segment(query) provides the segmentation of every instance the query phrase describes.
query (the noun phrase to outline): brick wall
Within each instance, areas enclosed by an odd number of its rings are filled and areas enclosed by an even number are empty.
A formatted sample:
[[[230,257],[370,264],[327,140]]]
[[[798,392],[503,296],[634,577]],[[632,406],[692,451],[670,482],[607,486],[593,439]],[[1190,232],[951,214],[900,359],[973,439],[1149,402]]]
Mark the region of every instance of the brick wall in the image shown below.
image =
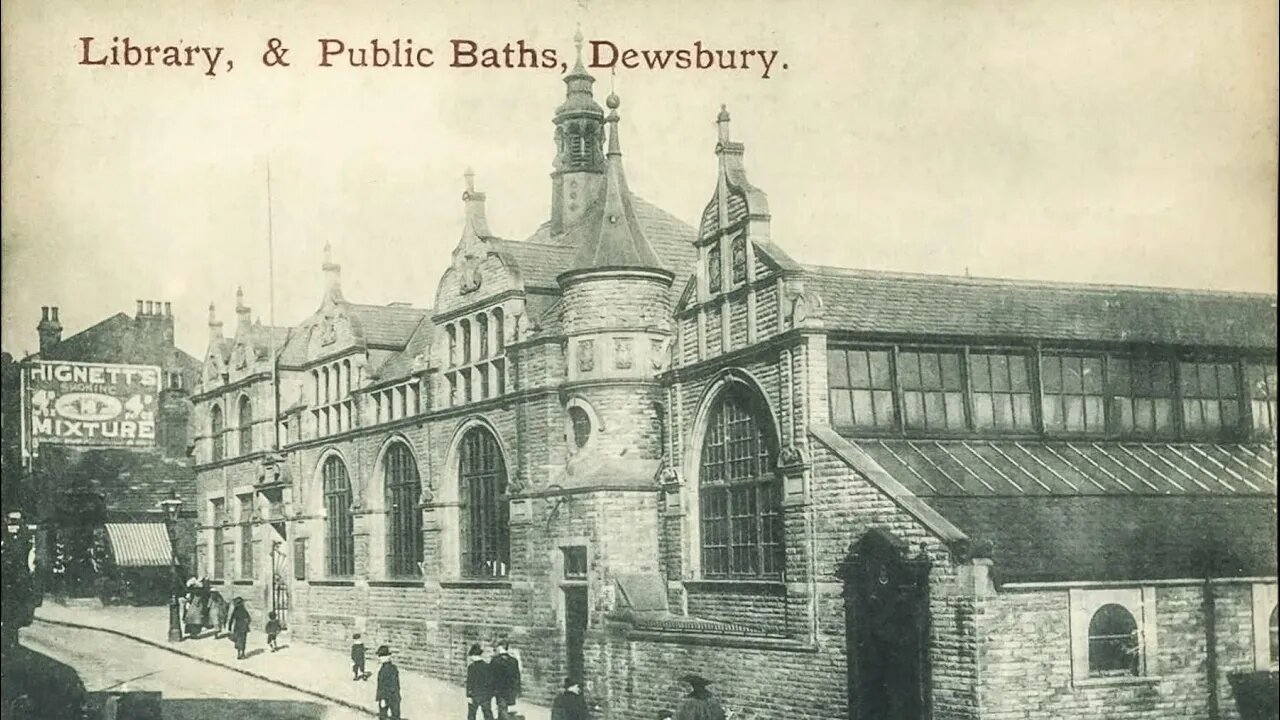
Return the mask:
[[[1015,718],[1019,720],[1089,718],[1120,720],[1183,717],[1210,717],[1210,687],[1206,659],[1207,634],[1203,584],[1154,587],[1158,654],[1148,676],[1114,681],[1073,681],[1068,590],[1008,591],[989,599],[981,610],[983,717],[995,720]],[[1218,716],[1224,720],[1239,718],[1227,677],[1229,672],[1253,670],[1252,608],[1249,584],[1214,584],[1218,666]]]

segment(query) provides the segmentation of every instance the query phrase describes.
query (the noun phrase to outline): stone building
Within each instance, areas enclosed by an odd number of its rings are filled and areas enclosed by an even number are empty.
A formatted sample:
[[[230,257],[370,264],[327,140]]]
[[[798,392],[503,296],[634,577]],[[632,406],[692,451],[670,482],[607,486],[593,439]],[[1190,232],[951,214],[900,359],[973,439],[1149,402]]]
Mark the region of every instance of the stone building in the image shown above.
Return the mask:
[[[397,648],[404,665],[460,681],[468,645],[508,637],[522,653],[527,696],[547,702],[565,675],[580,675],[609,718],[640,718],[679,701],[682,675],[696,670],[742,718],[1095,718],[1236,717],[1229,677],[1276,664],[1275,296],[1022,282],[860,271],[800,264],[771,238],[767,196],[748,181],[728,113],[721,109],[707,206],[694,228],[640,198],[626,185],[616,96],[600,108],[580,62],[553,117],[556,147],[549,220],[523,242],[495,237],[485,218],[485,196],[467,178],[462,233],[430,308],[348,302],[327,248],[320,308],[296,327],[263,328],[240,303],[235,337],[226,340],[215,317],[196,400],[202,567],[254,603],[284,611],[291,631],[310,642],[344,649],[353,630]]]
[[[29,461],[25,470],[11,448],[20,443],[21,422],[6,421],[6,504],[22,511],[48,532],[38,535],[41,573],[56,573],[47,579],[50,592],[111,597],[131,601],[160,601],[168,596],[172,550],[160,501],[178,497],[186,506],[176,531],[178,558],[189,563],[194,547],[195,474],[188,452],[192,416],[189,395],[201,363],[175,345],[175,319],[169,302],[137,300],[136,314],[118,313],[64,339],[59,307],[44,307],[38,325],[39,353],[12,363],[10,385],[37,360],[155,366],[161,369],[154,446],[123,448],[90,445],[28,444]],[[21,393],[5,393],[6,415],[23,413]]]

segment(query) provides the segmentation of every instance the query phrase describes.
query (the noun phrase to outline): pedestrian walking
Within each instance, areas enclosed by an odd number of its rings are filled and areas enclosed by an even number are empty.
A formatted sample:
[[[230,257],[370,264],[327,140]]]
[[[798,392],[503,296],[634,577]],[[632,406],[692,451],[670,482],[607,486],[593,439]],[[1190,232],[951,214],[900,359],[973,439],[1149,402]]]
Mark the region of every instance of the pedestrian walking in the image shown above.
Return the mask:
[[[211,617],[213,621],[214,635],[215,639],[220,638],[223,632],[227,627],[229,616],[229,608],[228,604],[222,595],[215,590],[210,592],[209,599]]]
[[[675,720],[726,720],[726,715],[722,707],[716,699],[712,697],[706,687],[712,682],[696,674],[687,674],[680,679],[691,686],[692,690],[678,709]]]
[[[582,695],[581,683],[575,678],[565,678],[563,692],[556,697],[551,708],[551,720],[589,720],[589,711],[585,700]]]
[[[670,710],[663,710],[658,713],[657,720],[674,720],[674,712]]]
[[[468,664],[466,680],[466,690],[468,706],[467,720],[475,720],[478,709],[486,720],[493,720],[493,715],[491,707],[492,689],[492,680],[489,666],[484,659],[484,652],[479,644],[473,644],[470,648],[468,654]]]
[[[275,611],[268,612],[268,620],[265,626],[265,631],[267,635],[267,643],[273,653],[278,650],[277,639],[281,626]]]
[[[489,664],[491,682],[498,720],[506,720],[511,717],[510,709],[515,703],[521,689],[521,672],[519,660],[510,653],[510,645],[508,640],[504,639],[495,644],[495,653]]]
[[[381,645],[376,652],[378,659],[381,663],[377,679],[376,699],[378,706],[380,719],[400,720],[401,693],[398,669],[391,659],[391,652],[389,646]]]
[[[231,637],[237,652],[237,659],[244,659],[248,635],[250,627],[250,616],[241,597],[234,597],[233,606],[229,621],[229,626]]]
[[[369,675],[366,671],[365,666],[365,646],[360,633],[353,633],[350,654],[352,665],[353,680],[366,680]]]

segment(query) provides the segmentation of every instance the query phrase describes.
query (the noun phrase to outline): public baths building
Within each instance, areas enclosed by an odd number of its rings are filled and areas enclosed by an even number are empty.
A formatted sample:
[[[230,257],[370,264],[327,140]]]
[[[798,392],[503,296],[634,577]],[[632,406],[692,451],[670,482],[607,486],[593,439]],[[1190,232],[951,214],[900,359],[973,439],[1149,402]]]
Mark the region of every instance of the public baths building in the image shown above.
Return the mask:
[[[469,644],[509,637],[523,656],[526,697],[548,703],[566,674],[580,675],[609,718],[645,718],[679,700],[686,671],[710,676],[715,693],[742,718],[1099,718],[1236,717],[1231,677],[1276,665],[1276,298],[1272,296],[896,274],[802,265],[771,237],[767,195],[748,181],[727,111],[720,111],[704,211],[692,226],[633,195],[624,173],[616,96],[601,107],[580,64],[554,117],[556,147],[549,220],[520,242],[491,234],[483,195],[467,179],[462,233],[430,307],[364,305],[344,294],[338,265],[326,253],[318,310],[295,327],[264,327],[240,301],[231,334],[210,311],[210,341],[195,399],[202,572],[262,613],[273,607],[304,640],[345,650],[353,631],[396,648],[404,666],[460,681]]]

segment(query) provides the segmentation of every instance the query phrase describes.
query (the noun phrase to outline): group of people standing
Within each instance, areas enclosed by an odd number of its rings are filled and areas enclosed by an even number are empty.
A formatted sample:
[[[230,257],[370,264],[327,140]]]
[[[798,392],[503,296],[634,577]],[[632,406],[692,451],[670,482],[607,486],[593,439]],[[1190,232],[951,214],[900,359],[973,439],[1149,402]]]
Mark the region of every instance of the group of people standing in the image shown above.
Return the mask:
[[[224,630],[228,633],[235,647],[238,659],[245,659],[251,619],[243,598],[235,597],[229,605],[218,591],[213,590],[208,579],[198,580],[191,578],[186,585],[186,592],[181,605],[183,620],[184,638],[197,639],[207,629],[214,629],[214,638],[220,638]],[[282,626],[272,611],[265,626],[268,645],[273,652],[278,650],[277,639]]]
[[[486,720],[493,720],[495,716],[500,720],[506,720],[512,717],[511,709],[520,693],[521,681],[521,669],[518,659],[510,654],[510,642],[504,639],[494,645],[489,659],[480,644],[473,644],[468,651],[468,664],[466,680],[466,689],[468,708],[468,720],[475,720],[478,710]]]

